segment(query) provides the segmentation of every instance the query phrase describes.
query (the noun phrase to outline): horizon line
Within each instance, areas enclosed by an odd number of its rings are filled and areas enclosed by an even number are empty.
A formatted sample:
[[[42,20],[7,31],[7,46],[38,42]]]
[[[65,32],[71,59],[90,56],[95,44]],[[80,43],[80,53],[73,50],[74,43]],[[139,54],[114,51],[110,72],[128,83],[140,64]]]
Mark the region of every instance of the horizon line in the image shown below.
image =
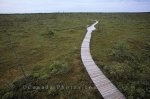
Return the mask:
[[[21,12],[16,13],[10,12],[12,13],[0,13],[1,14],[46,14],[59,13],[61,14],[66,13],[150,13],[149,11],[145,11],[133,12],[135,11],[131,12],[133,11],[129,12],[131,11],[127,12],[129,11],[126,12],[122,11],[124,12],[119,11],[117,12],[113,11],[115,12],[25,12],[21,13]]]

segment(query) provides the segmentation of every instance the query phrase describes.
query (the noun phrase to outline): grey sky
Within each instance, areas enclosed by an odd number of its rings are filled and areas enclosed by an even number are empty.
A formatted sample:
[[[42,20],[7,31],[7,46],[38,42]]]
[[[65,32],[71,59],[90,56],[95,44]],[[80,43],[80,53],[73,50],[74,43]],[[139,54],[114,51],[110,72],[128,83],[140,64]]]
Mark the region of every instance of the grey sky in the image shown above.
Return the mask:
[[[48,12],[150,12],[150,0],[0,0],[0,13],[38,13],[43,12],[41,13]]]

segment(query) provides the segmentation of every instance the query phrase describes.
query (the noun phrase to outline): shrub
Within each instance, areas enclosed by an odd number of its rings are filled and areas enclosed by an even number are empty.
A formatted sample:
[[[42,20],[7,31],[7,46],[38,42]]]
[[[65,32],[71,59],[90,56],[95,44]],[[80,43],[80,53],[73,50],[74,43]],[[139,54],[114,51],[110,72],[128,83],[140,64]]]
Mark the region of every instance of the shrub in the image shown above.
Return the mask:
[[[33,77],[40,77],[40,73],[33,73],[33,75],[32,73]]]
[[[46,73],[43,74],[39,77],[42,79],[46,79],[50,77],[51,76]]]
[[[105,65],[103,69],[105,70],[103,71],[109,75],[108,77],[111,78],[116,79],[116,81],[118,81],[127,80],[128,78],[128,73],[131,73],[131,67],[129,66],[125,63],[115,63],[110,66],[111,65]]]
[[[52,31],[50,31],[46,34],[50,36],[48,37],[54,36],[55,33]]]
[[[50,65],[49,70],[48,72],[53,75],[62,74],[64,74],[68,72],[69,71],[69,67],[67,62],[63,61],[55,61]]]
[[[42,34],[42,35],[46,37],[51,38],[55,35],[55,32],[54,32],[50,30],[49,32]]]
[[[37,77],[35,77],[31,75],[30,75],[25,79],[26,78],[21,78],[17,80],[12,83],[12,88],[11,86],[8,91],[7,89],[8,89],[7,87],[3,89],[6,91],[2,93],[3,95],[2,94],[2,99],[37,99],[34,97],[36,97],[42,92],[46,90],[38,89],[34,89],[34,86],[43,86],[47,85],[47,81],[42,79],[40,79]],[[27,86],[30,86],[30,88],[29,90]]]
[[[112,59],[113,57],[113,60],[120,62],[123,62],[127,60],[134,60],[135,57],[134,56],[131,52],[130,54],[129,48],[129,44],[128,46],[127,42],[122,41],[118,43],[113,47],[115,48],[110,49],[109,53],[109,57],[110,55]]]

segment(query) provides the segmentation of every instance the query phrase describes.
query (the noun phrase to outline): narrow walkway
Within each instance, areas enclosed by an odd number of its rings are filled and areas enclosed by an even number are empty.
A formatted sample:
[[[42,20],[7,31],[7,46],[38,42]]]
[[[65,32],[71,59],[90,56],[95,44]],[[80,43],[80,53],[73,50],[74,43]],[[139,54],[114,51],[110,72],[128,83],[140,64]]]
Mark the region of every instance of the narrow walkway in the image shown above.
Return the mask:
[[[94,32],[95,28],[94,26],[99,22],[97,20],[94,24],[87,28],[87,32],[85,37],[82,43],[81,48],[81,55],[82,61],[90,77],[97,88],[103,97],[105,99],[125,99],[124,95],[114,86],[111,82],[102,72],[95,63],[93,59],[92,58],[90,51],[90,44],[91,34],[93,30]]]

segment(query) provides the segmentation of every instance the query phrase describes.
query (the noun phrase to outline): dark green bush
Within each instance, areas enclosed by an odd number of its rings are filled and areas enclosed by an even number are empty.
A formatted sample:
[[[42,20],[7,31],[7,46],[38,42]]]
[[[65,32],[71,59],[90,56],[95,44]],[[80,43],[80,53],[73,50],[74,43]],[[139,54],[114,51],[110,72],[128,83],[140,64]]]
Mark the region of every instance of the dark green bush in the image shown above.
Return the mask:
[[[55,33],[53,31],[49,31],[47,34],[49,37],[54,36]]]
[[[49,30],[51,31],[46,32],[48,33],[41,34],[44,36],[50,38],[54,37],[55,33],[56,32]]]

